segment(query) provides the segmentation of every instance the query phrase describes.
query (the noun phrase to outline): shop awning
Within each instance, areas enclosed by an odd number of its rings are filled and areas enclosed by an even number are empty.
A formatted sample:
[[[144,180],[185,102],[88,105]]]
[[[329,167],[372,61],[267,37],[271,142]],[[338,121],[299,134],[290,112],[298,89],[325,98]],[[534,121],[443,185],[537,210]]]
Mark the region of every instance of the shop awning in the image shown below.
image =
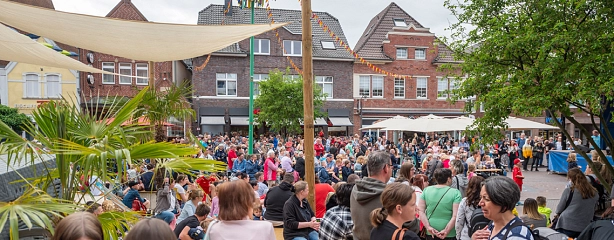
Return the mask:
[[[230,117],[231,123],[231,125],[236,126],[249,126],[249,117],[245,116],[232,116]],[[254,125],[257,125],[256,121],[255,123],[254,121]]]
[[[172,24],[125,20],[63,12],[16,3],[9,1],[0,0],[0,22],[23,31],[46,37],[65,44],[81,48],[131,59],[161,62],[187,59],[204,55],[217,51],[242,40],[283,26],[288,23],[272,24],[215,25],[196,25]],[[21,52],[17,54],[28,54],[37,55],[37,52]],[[11,61],[15,61],[11,55],[2,57]],[[3,37],[0,33],[0,40],[7,41]]]
[[[315,118],[314,126],[327,126],[328,124],[326,120],[327,119],[321,118],[317,118],[316,120]],[[304,125],[302,120],[298,122],[301,124],[299,125]]]
[[[201,125],[225,125],[225,121],[224,116],[201,116]]]
[[[337,127],[342,126],[340,127],[347,126],[353,126],[353,125],[349,119],[350,118],[344,117],[330,117],[329,119],[331,122],[333,126]]]

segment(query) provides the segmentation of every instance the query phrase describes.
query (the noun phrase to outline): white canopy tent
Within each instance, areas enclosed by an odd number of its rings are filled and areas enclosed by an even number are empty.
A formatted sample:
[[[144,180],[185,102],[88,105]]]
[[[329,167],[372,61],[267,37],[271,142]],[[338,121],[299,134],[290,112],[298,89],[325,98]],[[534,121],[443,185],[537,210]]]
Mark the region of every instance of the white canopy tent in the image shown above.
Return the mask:
[[[414,119],[388,119],[375,124],[367,128],[362,129],[379,129],[387,131],[399,131],[422,132],[435,132],[458,131],[463,131],[473,124],[474,119],[466,117],[446,118],[439,116],[430,115]],[[557,127],[532,121],[520,118],[510,117],[504,121],[508,126],[508,130],[519,130],[542,129],[558,129]]]
[[[559,129],[558,127],[533,121],[525,119],[513,117],[510,117],[504,121],[508,124],[508,130],[524,130],[537,129],[550,130],[554,130]]]

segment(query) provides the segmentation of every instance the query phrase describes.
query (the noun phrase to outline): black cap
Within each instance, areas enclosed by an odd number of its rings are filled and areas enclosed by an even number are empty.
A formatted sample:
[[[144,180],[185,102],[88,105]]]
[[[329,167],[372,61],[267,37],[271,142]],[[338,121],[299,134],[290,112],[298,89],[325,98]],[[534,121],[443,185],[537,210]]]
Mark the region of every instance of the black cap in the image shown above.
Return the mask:
[[[129,181],[128,184],[128,185],[131,189],[133,186],[140,184],[138,182],[134,181]]]

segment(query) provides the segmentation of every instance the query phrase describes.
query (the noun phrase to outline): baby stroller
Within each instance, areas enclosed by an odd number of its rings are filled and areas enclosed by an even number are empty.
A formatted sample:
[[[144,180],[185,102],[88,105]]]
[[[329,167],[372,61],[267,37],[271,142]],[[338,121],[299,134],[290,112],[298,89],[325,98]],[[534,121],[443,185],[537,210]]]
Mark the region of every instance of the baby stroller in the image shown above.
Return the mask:
[[[541,238],[535,240],[567,240],[568,238],[569,237],[564,234],[556,231],[550,228],[544,227],[541,227],[533,229],[533,232]]]

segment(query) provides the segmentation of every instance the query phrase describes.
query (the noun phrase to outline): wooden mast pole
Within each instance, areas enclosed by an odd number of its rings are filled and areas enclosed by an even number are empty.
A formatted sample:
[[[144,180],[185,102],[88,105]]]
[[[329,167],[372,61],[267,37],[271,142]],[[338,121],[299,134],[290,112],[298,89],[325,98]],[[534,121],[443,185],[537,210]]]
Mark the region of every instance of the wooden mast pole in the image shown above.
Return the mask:
[[[312,42],[312,28],[311,19],[312,13],[311,4],[311,0],[302,0],[302,53],[303,75],[303,92],[304,114],[304,140],[305,162],[305,179],[309,187],[309,195],[308,200],[312,208],[315,209],[315,184],[314,141],[314,120],[313,97],[313,85],[314,79],[313,75]]]

